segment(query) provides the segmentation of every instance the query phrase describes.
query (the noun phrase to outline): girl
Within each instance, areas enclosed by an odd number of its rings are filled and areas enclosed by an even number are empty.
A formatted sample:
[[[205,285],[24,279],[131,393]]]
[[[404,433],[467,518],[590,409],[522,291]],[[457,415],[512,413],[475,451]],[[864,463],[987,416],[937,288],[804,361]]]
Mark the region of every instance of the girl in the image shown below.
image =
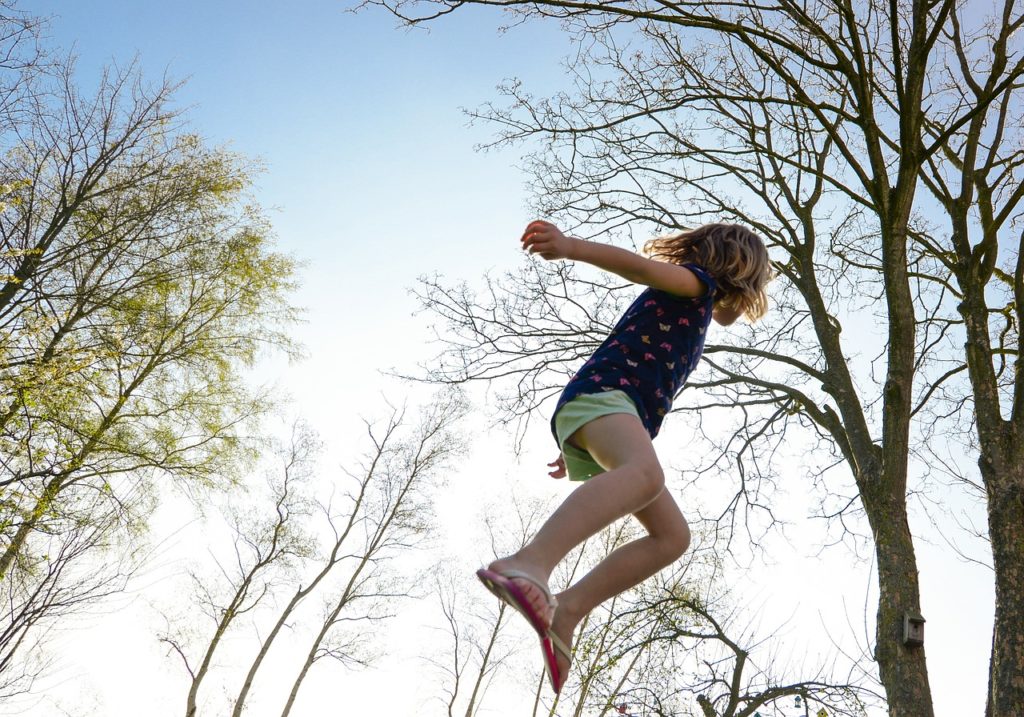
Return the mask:
[[[712,318],[726,326],[742,315],[753,321],[763,316],[767,308],[766,285],[772,275],[766,247],[754,233],[738,225],[712,224],[649,241],[643,249],[650,258],[616,247],[569,237],[547,221],[529,223],[521,239],[523,248],[547,260],[564,259],[586,262],[647,287],[627,310],[602,345],[570,381],[556,405],[551,427],[561,451],[549,476],[585,482],[572,492],[527,545],[515,554],[495,561],[477,573],[485,586],[524,615],[541,637],[548,677],[558,694],[568,673],[572,635],[578,623],[600,603],[636,585],[678,559],[690,545],[688,523],[664,486],[664,475],[652,445],[672,401],[702,354],[706,330]],[[574,547],[627,513],[635,515],[649,535],[618,548],[573,586],[553,598],[547,584],[552,570]]]

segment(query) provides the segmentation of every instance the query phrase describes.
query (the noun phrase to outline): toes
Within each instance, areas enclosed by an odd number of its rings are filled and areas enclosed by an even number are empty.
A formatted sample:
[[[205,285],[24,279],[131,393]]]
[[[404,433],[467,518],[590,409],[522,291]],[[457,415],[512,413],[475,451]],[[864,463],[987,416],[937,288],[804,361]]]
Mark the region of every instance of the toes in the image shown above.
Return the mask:
[[[554,609],[549,602],[547,597],[541,589],[534,584],[524,579],[518,578],[512,578],[512,582],[520,589],[530,604],[533,609],[549,626],[554,614]]]

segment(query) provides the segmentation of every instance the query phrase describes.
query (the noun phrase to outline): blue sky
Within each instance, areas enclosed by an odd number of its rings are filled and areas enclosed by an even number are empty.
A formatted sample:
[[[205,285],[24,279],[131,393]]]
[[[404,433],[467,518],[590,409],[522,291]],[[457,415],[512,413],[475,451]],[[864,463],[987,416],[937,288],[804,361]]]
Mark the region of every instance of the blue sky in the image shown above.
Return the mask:
[[[358,13],[345,11],[351,4],[320,0],[300,4],[260,1],[145,3],[113,0],[71,3],[47,0],[23,4],[25,11],[53,17],[48,33],[54,45],[75,50],[81,81],[88,87],[104,64],[125,64],[135,56],[146,76],[186,80],[177,97],[195,130],[212,142],[261,160],[267,171],[257,178],[256,198],[268,209],[282,248],[306,263],[296,301],[307,309],[307,323],[295,331],[311,356],[304,372],[283,379],[305,414],[326,419],[342,392],[340,384],[326,401],[322,383],[341,376],[366,375],[394,365],[394,338],[425,338],[423,323],[410,318],[417,306],[407,292],[419,275],[437,272],[459,277],[478,276],[489,268],[510,266],[519,261],[517,235],[528,220],[524,177],[515,167],[517,151],[479,153],[473,147],[492,138],[492,127],[469,127],[463,110],[496,98],[495,86],[506,77],[521,77],[539,92],[558,87],[562,73],[559,61],[570,45],[556,26],[526,25],[499,35],[495,14],[466,11],[420,31],[399,28],[395,19],[375,7]],[[367,402],[383,383],[361,381]],[[360,337],[361,349],[352,351],[352,337]]]
[[[77,54],[79,79],[88,91],[104,64],[125,65],[136,57],[146,77],[186,80],[176,97],[192,128],[208,140],[261,161],[266,171],[256,181],[256,199],[268,209],[281,248],[304,263],[295,302],[306,309],[305,322],[293,331],[309,356],[297,366],[269,358],[254,375],[292,398],[288,411],[309,420],[327,442],[326,476],[348,461],[365,416],[383,413],[382,395],[399,402],[409,389],[379,373],[392,366],[407,370],[433,353],[423,319],[411,316],[417,307],[408,291],[419,275],[440,272],[454,279],[475,279],[489,269],[504,270],[525,261],[518,248],[518,234],[529,219],[524,175],[515,167],[518,151],[479,153],[473,147],[491,138],[491,127],[468,127],[463,109],[495,99],[495,86],[507,77],[521,77],[539,92],[557,88],[562,72],[559,61],[570,45],[556,27],[527,25],[499,35],[494,14],[467,12],[422,31],[399,29],[395,20],[379,10],[350,13],[341,2],[292,3],[182,0],[172,3],[46,0],[21,4],[28,13],[53,17],[47,32],[51,43]],[[102,715],[139,714],[140,705],[161,705],[158,714],[178,714],[184,673],[154,638],[162,626],[150,603],[161,604],[161,586],[174,584],[170,555],[207,556],[206,546],[189,542],[193,519],[189,506],[169,501],[154,521],[153,540],[172,542],[161,549],[162,563],[113,615],[95,616],[59,639],[60,669],[47,688],[57,702],[83,710],[93,704]],[[411,681],[406,671],[412,647],[400,632],[394,637],[393,654],[405,656],[366,673],[326,670],[306,688],[305,709],[330,709],[344,692],[346,709],[382,709],[396,715],[412,713],[430,689],[388,690],[395,680]],[[501,435],[489,443],[478,431],[477,449],[485,453],[494,480],[504,483],[515,464]],[[468,487],[458,500],[480,499],[480,473],[470,463],[463,474]],[[538,468],[551,459],[550,437],[541,436],[544,447]],[[407,614],[405,627],[413,630],[423,617]],[[541,472],[540,490],[557,490]]]
[[[315,0],[299,3],[227,0],[143,2],[136,0],[37,0],[19,5],[33,14],[54,16],[48,31],[52,44],[77,52],[81,82],[89,88],[103,63],[127,64],[136,55],[146,76],[188,80],[177,96],[195,130],[211,141],[262,161],[267,171],[257,179],[256,198],[268,209],[282,248],[306,263],[296,303],[307,307],[307,322],[295,331],[310,356],[299,368],[271,362],[261,376],[280,385],[321,432],[343,437],[382,392],[396,387],[376,372],[394,365],[405,368],[430,354],[423,322],[410,316],[417,306],[407,292],[418,275],[441,271],[454,279],[474,279],[489,269],[505,270],[524,260],[518,252],[517,235],[528,220],[526,176],[516,167],[519,150],[478,153],[472,147],[491,138],[493,127],[469,126],[461,109],[497,99],[495,85],[516,76],[536,95],[545,95],[565,85],[561,61],[571,44],[554,23],[529,23],[499,35],[499,15],[467,8],[423,30],[405,30],[379,8],[351,14],[344,2]],[[966,691],[956,670],[957,663],[985,664],[986,572],[952,563],[940,540],[920,545],[929,635],[936,635],[929,654],[939,716],[967,714],[979,706],[984,674],[971,674]],[[861,566],[846,566],[841,550],[821,559],[769,567],[742,587],[761,600],[788,587],[808,594],[818,589],[814,575],[832,571],[829,583],[848,579],[862,588],[827,610],[848,610],[856,621],[865,599]],[[980,618],[940,605],[944,585],[979,581]],[[114,714],[126,713],[138,694],[95,686]],[[128,639],[155,654],[151,634],[141,630]],[[794,613],[805,598],[783,599],[777,607],[783,616]],[[537,466],[552,458],[545,442]],[[813,546],[795,544],[794,555],[813,551]],[[799,493],[799,475],[786,487]],[[962,646],[955,655],[948,652],[949,643]],[[489,466],[505,459],[489,455]],[[808,622],[820,626],[823,613]]]

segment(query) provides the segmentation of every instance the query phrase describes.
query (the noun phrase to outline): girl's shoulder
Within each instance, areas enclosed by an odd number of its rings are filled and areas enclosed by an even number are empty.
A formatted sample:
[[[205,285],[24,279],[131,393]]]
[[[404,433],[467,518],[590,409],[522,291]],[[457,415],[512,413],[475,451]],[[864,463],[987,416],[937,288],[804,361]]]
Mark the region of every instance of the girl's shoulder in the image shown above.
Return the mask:
[[[713,296],[716,292],[718,288],[718,281],[712,273],[702,265],[695,263],[690,262],[680,265],[689,270],[697,276],[706,286],[707,290],[703,297],[696,298],[704,298],[708,296]]]
[[[718,283],[714,275],[701,265],[692,263],[678,265],[688,270],[704,285],[705,291],[697,296],[683,296],[653,287],[647,287],[639,296],[634,305],[641,304],[648,307],[654,305],[649,302],[666,302],[674,306],[691,306],[702,305],[715,296],[718,290]]]

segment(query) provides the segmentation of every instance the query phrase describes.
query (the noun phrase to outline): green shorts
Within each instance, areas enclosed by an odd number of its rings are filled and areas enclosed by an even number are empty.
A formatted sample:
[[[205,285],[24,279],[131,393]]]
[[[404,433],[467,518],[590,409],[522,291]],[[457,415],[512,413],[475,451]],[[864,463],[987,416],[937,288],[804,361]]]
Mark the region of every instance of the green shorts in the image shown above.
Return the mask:
[[[566,442],[577,430],[586,424],[602,416],[617,413],[627,413],[639,417],[635,404],[625,392],[617,390],[607,392],[579,395],[561,407],[555,416],[555,432],[564,460],[569,480],[582,481],[605,471],[587,452]]]

